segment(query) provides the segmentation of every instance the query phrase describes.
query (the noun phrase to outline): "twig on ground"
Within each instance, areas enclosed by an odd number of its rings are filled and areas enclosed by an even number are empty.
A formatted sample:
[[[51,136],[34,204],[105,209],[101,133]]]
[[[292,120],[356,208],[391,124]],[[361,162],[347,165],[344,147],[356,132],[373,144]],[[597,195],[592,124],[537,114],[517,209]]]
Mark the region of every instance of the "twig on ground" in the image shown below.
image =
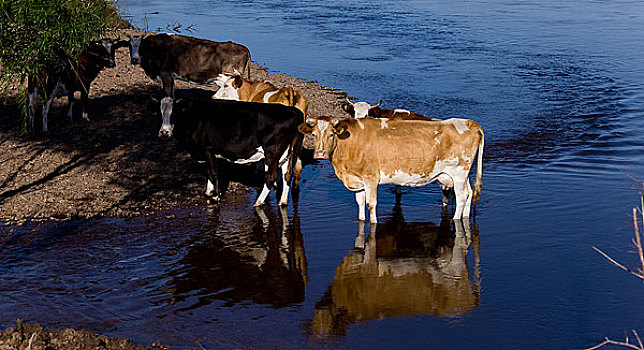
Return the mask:
[[[201,344],[197,338],[194,339],[194,340],[197,345],[203,350],[206,350],[206,348]]]

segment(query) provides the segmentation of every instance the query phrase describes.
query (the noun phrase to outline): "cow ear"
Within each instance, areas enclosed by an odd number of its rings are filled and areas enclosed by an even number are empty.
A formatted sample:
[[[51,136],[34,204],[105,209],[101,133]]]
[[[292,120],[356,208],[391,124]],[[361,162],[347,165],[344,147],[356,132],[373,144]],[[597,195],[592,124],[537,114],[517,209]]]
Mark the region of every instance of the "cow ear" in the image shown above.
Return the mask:
[[[298,130],[300,133],[305,134],[311,134],[313,129],[310,125],[306,123],[303,123],[299,125]]]
[[[343,140],[344,139],[348,138],[350,136],[350,132],[348,130],[348,123],[345,121],[339,121],[338,123],[334,125],[335,131],[338,138]]]
[[[239,75],[235,75],[234,83],[233,84],[234,88],[238,88],[242,86],[243,82],[243,80],[241,76]]]

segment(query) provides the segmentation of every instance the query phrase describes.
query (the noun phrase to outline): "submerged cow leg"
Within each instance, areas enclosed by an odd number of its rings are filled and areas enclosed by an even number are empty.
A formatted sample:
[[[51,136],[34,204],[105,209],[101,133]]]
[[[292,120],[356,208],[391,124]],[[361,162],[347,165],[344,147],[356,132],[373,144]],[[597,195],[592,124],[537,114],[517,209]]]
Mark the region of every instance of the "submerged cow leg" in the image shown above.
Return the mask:
[[[279,206],[287,206],[288,204],[288,197],[290,188],[289,183],[287,179],[287,173],[289,169],[290,162],[286,161],[281,165],[282,177],[283,184],[281,196],[279,203]]]

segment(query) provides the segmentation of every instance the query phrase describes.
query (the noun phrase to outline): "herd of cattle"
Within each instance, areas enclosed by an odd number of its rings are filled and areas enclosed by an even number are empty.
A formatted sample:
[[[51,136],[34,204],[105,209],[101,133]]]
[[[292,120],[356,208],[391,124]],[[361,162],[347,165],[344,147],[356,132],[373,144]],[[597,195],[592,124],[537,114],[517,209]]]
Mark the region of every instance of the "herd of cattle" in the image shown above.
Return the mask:
[[[232,42],[217,42],[174,34],[157,34],[145,36],[130,36],[128,40],[104,40],[94,43],[65,71],[45,68],[37,80],[30,77],[27,88],[27,109],[32,129],[38,107],[42,107],[43,131],[47,132],[47,115],[53,98],[67,94],[70,106],[68,116],[74,120],[74,93],[80,90],[82,118],[88,120],[87,107],[90,84],[104,67],[115,67],[115,51],[122,47],[129,47],[131,64],[140,64],[148,77],[163,83],[164,96],[160,101],[162,121],[159,137],[175,138],[195,159],[206,163],[207,181],[206,195],[217,202],[222,194],[219,183],[221,162],[243,164],[264,161],[264,186],[254,205],[261,206],[280,176],[283,187],[279,205],[286,205],[292,177],[297,187],[302,169],[301,154],[303,135],[311,135],[314,140],[314,159],[330,159],[337,176],[349,190],[355,192],[359,220],[365,220],[365,203],[370,212],[369,222],[376,223],[377,185],[384,184],[415,187],[438,181],[443,191],[443,205],[447,205],[452,188],[455,195],[455,219],[469,218],[471,205],[480,199],[484,137],[482,127],[472,120],[455,118],[439,120],[401,109],[383,109],[376,105],[347,100],[342,107],[352,118],[339,118],[335,116],[309,117],[307,113],[308,101],[301,92],[289,87],[279,88],[268,82],[250,80],[251,53],[245,46]],[[174,94],[174,79],[182,79],[203,84],[216,83],[220,88],[210,99],[176,100]],[[469,182],[469,173],[475,162],[477,169],[473,190]],[[41,103],[39,88],[47,98]]]

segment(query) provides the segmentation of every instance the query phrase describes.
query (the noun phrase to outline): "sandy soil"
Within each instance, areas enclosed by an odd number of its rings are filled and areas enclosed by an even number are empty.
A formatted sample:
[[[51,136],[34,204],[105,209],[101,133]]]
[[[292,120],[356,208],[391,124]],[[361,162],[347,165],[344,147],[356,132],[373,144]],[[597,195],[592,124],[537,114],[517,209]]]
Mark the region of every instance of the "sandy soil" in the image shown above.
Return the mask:
[[[117,67],[104,69],[92,85],[90,93],[90,122],[73,123],[66,117],[67,98],[56,99],[49,116],[49,133],[31,138],[18,135],[19,107],[16,97],[19,86],[10,92],[9,102],[0,106],[0,184],[0,221],[7,225],[20,225],[27,221],[60,220],[106,216],[132,217],[180,206],[186,207],[206,205],[202,194],[205,184],[205,173],[201,165],[192,160],[175,142],[162,140],[157,137],[160,121],[159,105],[151,99],[162,97],[161,85],[146,77],[141,67],[129,64],[129,53],[126,47],[117,52]],[[329,115],[343,116],[340,102],[347,95],[340,91],[297,79],[253,64],[250,75],[253,80],[267,80],[278,86],[292,86],[301,91],[309,101],[309,116]],[[177,81],[177,98],[209,98],[217,88]],[[231,190],[249,190],[233,184]]]

